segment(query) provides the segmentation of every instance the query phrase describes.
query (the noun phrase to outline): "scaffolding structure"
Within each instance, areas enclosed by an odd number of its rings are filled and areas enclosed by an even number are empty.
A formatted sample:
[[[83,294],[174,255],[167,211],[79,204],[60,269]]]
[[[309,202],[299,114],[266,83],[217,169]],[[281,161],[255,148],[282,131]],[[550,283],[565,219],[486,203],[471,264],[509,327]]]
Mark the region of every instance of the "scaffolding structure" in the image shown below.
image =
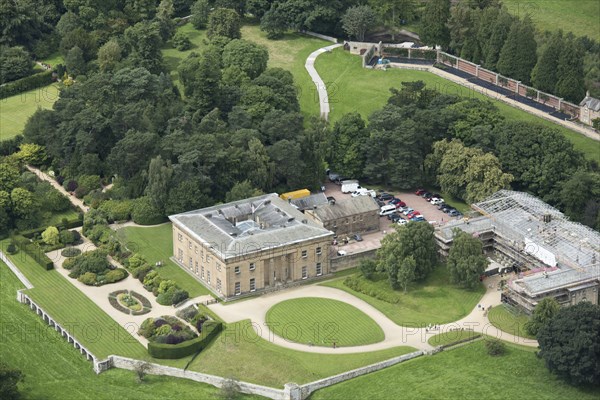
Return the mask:
[[[493,254],[500,264],[508,268],[527,272],[519,274],[518,278],[510,281],[508,286],[507,297],[513,303],[531,311],[542,297],[553,296],[562,304],[573,304],[578,298],[589,300],[590,295],[595,298],[590,301],[598,302],[598,291],[600,279],[600,234],[584,225],[572,222],[559,211],[533,196],[521,192],[501,190],[483,201],[472,205],[473,209],[483,215],[476,218],[448,223],[435,233],[442,253],[447,253],[453,239],[455,228],[469,233],[481,240],[486,251]]]

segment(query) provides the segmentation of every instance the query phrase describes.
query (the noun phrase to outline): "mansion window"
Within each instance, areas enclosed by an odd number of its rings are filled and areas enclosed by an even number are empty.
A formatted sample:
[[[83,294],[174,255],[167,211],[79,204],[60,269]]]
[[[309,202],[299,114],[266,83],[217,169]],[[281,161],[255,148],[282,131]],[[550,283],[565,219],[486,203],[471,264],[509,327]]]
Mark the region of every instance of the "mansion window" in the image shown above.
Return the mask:
[[[216,267],[217,271],[221,271],[221,267],[220,263],[216,263]]]
[[[241,293],[241,286],[240,282],[236,282],[235,285],[235,295],[240,295]]]
[[[207,271],[207,283],[210,284],[211,282],[211,272],[209,271]]]
[[[321,255],[322,253],[322,249],[321,247],[317,247],[316,250],[316,255]]]
[[[202,266],[201,269],[201,278],[203,281],[205,277],[204,270],[204,266]]]
[[[198,254],[198,247],[197,246],[193,246],[195,247],[194,251],[195,249],[195,254]]]
[[[322,274],[322,265],[321,263],[317,263],[316,266],[316,272],[317,276],[321,276]]]
[[[302,279],[306,279],[308,276],[307,268],[308,267],[304,266],[302,268]]]
[[[222,288],[221,279],[217,278],[216,284],[216,288],[219,293],[223,292],[222,291]]]
[[[307,250],[302,250],[302,258],[306,258],[307,256]]]
[[[255,263],[250,263],[249,266],[249,270],[251,271],[255,270],[256,266]]]
[[[188,241],[188,248],[191,249],[192,249],[192,242],[190,241]]]
[[[181,263],[183,260],[183,251],[182,249],[178,249],[178,259]]]
[[[178,241],[182,242],[183,238],[182,234],[180,233],[178,233]]]
[[[195,263],[195,273],[197,276],[198,272],[198,268],[199,266],[197,260]]]
[[[256,290],[255,285],[255,278],[251,278],[250,281],[250,291],[252,292]]]
[[[235,274],[240,274],[240,268],[239,266],[235,266],[234,268]]]
[[[189,269],[192,269],[193,267],[193,260],[191,256],[189,259]]]

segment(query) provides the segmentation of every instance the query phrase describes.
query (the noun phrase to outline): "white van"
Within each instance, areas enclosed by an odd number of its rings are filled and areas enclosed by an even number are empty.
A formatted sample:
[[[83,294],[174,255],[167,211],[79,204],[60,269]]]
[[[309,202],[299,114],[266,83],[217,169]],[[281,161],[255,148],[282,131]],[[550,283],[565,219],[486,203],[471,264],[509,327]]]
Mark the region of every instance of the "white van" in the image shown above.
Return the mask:
[[[385,216],[393,214],[396,212],[396,208],[395,205],[391,204],[387,205],[385,205],[380,208],[380,212],[379,215],[381,216]]]
[[[357,180],[344,180],[346,181],[342,181],[341,189],[342,193],[350,193],[355,191],[359,189],[360,188],[359,183]]]

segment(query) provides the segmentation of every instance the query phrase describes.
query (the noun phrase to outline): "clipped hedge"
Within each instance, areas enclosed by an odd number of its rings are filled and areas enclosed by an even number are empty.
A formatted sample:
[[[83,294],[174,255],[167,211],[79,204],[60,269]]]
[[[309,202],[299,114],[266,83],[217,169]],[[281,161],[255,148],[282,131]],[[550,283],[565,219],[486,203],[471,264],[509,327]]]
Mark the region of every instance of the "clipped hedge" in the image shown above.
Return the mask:
[[[12,82],[10,82],[0,86],[0,99],[10,97],[26,91],[46,86],[53,82],[52,76],[53,72],[50,71],[43,72],[28,76]]]
[[[21,235],[17,235],[13,237],[13,241],[19,249],[27,254],[39,265],[46,270],[50,270],[54,268],[53,262],[46,256],[41,248],[36,244]]]
[[[66,229],[71,229],[81,227],[83,224],[83,215],[79,214],[78,218],[76,219],[67,220],[66,223],[61,222],[54,225],[57,229],[61,230]],[[20,236],[21,235],[29,239],[30,239],[37,235],[39,235],[48,227],[41,227],[33,229],[27,230],[20,232]]]
[[[222,329],[222,323],[213,321],[209,321],[203,324],[200,337],[180,343],[175,345],[163,344],[152,342],[148,342],[148,353],[153,357],[159,359],[179,359],[196,353],[207,347],[208,345]]]

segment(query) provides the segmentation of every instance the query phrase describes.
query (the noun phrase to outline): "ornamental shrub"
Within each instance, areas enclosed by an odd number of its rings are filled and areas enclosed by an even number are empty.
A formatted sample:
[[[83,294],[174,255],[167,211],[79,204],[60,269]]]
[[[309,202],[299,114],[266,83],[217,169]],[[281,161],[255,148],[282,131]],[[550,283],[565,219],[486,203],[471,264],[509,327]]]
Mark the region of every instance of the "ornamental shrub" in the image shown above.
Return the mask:
[[[184,290],[178,289],[173,295],[171,300],[173,305],[178,304],[183,301],[189,298],[189,294],[188,292]]]
[[[6,252],[10,255],[16,254],[17,250],[17,248],[15,244],[11,243],[7,246]]]
[[[95,284],[97,279],[97,275],[95,273],[91,272],[87,272],[77,278],[82,283],[86,285],[90,285],[91,286]]]
[[[61,251],[61,255],[64,257],[75,257],[81,254],[82,253],[80,249],[75,247],[67,247]],[[63,262],[63,267],[66,269],[70,269],[65,266],[66,263],[72,260],[65,260],[64,264]],[[70,266],[72,267],[73,264],[71,262]]]
[[[128,274],[126,270],[121,268],[117,268],[117,269],[109,271],[105,276],[105,283],[108,283],[107,284],[116,282],[120,281],[124,279],[128,276]]]
[[[67,230],[61,230],[59,234],[60,242],[66,245],[73,244],[75,241],[75,237],[73,233],[71,231]]]
[[[134,222],[140,225],[152,225],[159,224],[165,221],[165,217],[163,213],[154,206],[150,198],[146,196],[136,199],[133,204],[133,209],[131,215]]]
[[[488,354],[492,356],[499,356],[504,354],[506,350],[506,348],[505,344],[501,341],[497,339],[488,339],[490,340],[486,340],[485,344]]]

